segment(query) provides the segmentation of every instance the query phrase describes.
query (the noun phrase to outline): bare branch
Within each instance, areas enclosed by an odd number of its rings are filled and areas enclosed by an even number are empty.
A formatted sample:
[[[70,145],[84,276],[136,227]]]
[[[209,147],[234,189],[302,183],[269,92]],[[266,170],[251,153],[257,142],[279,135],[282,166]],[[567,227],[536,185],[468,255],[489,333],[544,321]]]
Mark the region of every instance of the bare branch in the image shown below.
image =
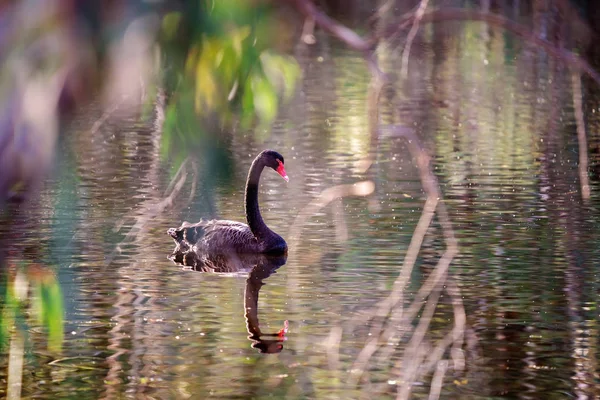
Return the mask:
[[[311,19],[323,29],[345,43],[353,49],[361,51],[369,51],[373,49],[375,41],[371,40],[366,40],[361,37],[352,30],[330,18],[329,16],[319,11],[315,5],[309,0],[289,0],[295,7],[299,11],[307,18]]]

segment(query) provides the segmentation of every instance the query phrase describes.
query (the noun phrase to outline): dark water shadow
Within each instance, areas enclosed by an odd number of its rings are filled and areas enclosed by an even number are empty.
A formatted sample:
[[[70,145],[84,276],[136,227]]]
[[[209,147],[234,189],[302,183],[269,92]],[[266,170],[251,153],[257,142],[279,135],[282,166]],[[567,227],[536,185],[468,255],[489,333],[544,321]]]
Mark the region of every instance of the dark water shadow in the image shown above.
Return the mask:
[[[283,343],[286,339],[285,334],[288,328],[288,321],[284,321],[284,327],[276,333],[265,333],[261,331],[258,316],[258,302],[260,290],[264,284],[264,280],[270,276],[287,261],[287,255],[243,254],[233,252],[209,253],[200,254],[177,246],[174,251],[169,257],[175,264],[200,272],[225,273],[239,273],[250,272],[246,282],[244,298],[244,314],[246,322],[246,327],[249,334],[248,338],[252,343],[252,347],[257,349],[262,353],[280,353],[283,348]]]

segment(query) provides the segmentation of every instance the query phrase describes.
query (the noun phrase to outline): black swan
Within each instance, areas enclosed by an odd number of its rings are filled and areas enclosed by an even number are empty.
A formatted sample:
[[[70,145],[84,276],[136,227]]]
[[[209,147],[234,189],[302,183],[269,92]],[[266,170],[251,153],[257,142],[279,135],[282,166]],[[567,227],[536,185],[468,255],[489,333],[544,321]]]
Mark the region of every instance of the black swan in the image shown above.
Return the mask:
[[[227,220],[215,220],[203,221],[193,224],[185,222],[178,228],[170,228],[167,233],[174,239],[177,245],[176,252],[187,253],[194,252],[198,254],[207,253],[220,253],[233,251],[239,253],[286,253],[287,245],[284,239],[267,227],[261,216],[258,203],[258,189],[260,176],[265,166],[273,169],[287,181],[289,181],[284,166],[284,158],[277,152],[270,150],[264,150],[256,157],[251,166],[247,178],[245,192],[245,211],[248,225],[239,222]]]

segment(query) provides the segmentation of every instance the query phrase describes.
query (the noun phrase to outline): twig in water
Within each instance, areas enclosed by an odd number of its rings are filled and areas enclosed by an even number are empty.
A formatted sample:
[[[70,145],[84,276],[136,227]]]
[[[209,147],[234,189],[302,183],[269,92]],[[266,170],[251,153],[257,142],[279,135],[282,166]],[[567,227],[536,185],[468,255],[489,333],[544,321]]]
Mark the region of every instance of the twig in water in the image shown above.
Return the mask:
[[[339,366],[339,347],[342,336],[343,330],[338,326],[331,329],[326,345],[328,360],[329,369],[333,371],[338,370]]]
[[[357,166],[360,173],[365,173],[371,166],[375,158],[375,151],[379,138],[378,132],[379,118],[379,100],[381,92],[386,82],[385,76],[380,70],[374,58],[374,54],[372,54],[368,60],[369,65],[371,65],[371,58],[373,64],[371,68],[371,78],[368,89],[367,100],[367,108],[369,139],[369,150],[365,157],[359,161]]]
[[[167,194],[171,192],[172,192],[174,185],[178,182],[178,178],[182,172],[186,167],[187,163],[189,160],[189,158],[186,158],[181,164],[165,190],[164,195],[165,196],[169,195]]]
[[[429,400],[435,400],[439,399],[441,392],[441,388],[443,383],[443,379],[445,375],[448,365],[447,361],[443,360],[438,363],[432,380],[430,393],[429,394]]]
[[[24,359],[24,344],[25,340],[22,333],[15,329],[13,329],[10,342],[10,346],[8,356],[8,366],[7,389],[6,394],[8,400],[17,400],[21,399],[22,383]]]
[[[398,362],[396,368],[401,367],[403,371],[401,378],[402,383],[398,390],[398,394],[397,399],[405,400],[409,398],[412,385],[422,364],[426,354],[430,352],[429,346],[423,342],[434,314],[442,291],[439,287],[429,297],[422,314],[404,353],[403,357]],[[414,362],[407,362],[410,360],[414,360],[417,356],[421,356],[422,361],[418,363]]]
[[[191,163],[192,167],[193,175],[194,178],[192,179],[190,192],[187,200],[187,204],[191,203],[196,192],[197,181],[196,177],[198,176],[198,166],[196,160],[192,160]]]
[[[418,315],[425,301],[425,306],[402,357],[396,364],[395,370],[400,371],[398,394],[399,399],[409,398],[413,381],[424,375],[424,370],[440,363],[448,346],[453,345],[454,370],[461,370],[464,366],[461,348],[464,341],[464,334],[466,319],[458,287],[453,283],[449,285],[448,270],[452,260],[458,252],[458,246],[445,205],[440,199],[441,195],[437,179],[431,170],[429,158],[414,131],[400,126],[391,126],[380,132],[382,136],[405,138],[410,152],[415,159],[418,167],[422,186],[427,196],[423,210],[405,257],[401,271],[390,294],[370,313],[368,318],[379,321],[371,327],[369,339],[355,360],[348,383],[352,386],[356,385],[367,372],[370,359],[380,348],[381,344],[386,344],[381,361],[387,361],[403,336],[411,331],[413,322]],[[404,292],[408,284],[418,255],[426,233],[436,212],[443,231],[446,249],[433,271],[418,291],[413,302],[405,312],[403,308]],[[425,340],[426,335],[437,306],[439,297],[444,290],[449,293],[452,300],[455,322],[452,331],[436,347],[433,353],[429,342]],[[437,372],[437,383],[432,383],[430,398],[436,398],[437,386],[445,373],[445,368]]]
[[[97,133],[101,126],[116,112],[123,103],[127,100],[128,96],[122,96],[121,100],[116,103],[102,114],[100,118],[92,125],[90,132],[93,134]]]
[[[582,96],[581,79],[579,73],[573,70],[572,74],[573,96],[573,101],[577,128],[579,151],[579,173],[582,199],[587,202],[590,197],[590,189],[588,171],[588,160],[587,143],[584,118],[582,102]]]
[[[187,179],[187,174],[185,166],[188,162],[188,158],[186,158],[171,181],[165,194],[166,197],[162,199],[159,203],[146,207],[145,211],[139,215],[135,217],[135,223],[129,230],[123,239],[119,243],[105,261],[105,265],[108,265],[112,262],[116,255],[120,253],[122,244],[128,240],[135,237],[145,226],[147,222],[168,208],[172,206],[175,198],[182,189]],[[195,192],[195,183],[192,186],[192,193]],[[187,202],[191,201],[192,195],[190,195]],[[196,179],[196,175],[193,176],[193,183]]]
[[[314,35],[314,31],[315,23],[314,19],[311,17],[306,17],[305,20],[303,27],[301,36],[304,43],[309,44],[307,45],[312,45],[316,43],[316,39]]]
[[[328,188],[324,190],[314,199],[301,210],[291,226],[288,236],[290,243],[297,243],[308,218],[315,214],[320,210],[336,199],[351,196],[367,196],[374,192],[374,183],[371,181],[362,181],[352,184],[344,184]],[[289,258],[292,258],[293,253],[298,245],[289,245]]]
[[[411,46],[419,27],[419,24],[423,16],[428,4],[428,0],[421,0],[420,4],[415,14],[413,24],[408,34],[405,46],[403,52],[402,56],[401,71],[401,77],[406,79],[408,74],[408,64]]]

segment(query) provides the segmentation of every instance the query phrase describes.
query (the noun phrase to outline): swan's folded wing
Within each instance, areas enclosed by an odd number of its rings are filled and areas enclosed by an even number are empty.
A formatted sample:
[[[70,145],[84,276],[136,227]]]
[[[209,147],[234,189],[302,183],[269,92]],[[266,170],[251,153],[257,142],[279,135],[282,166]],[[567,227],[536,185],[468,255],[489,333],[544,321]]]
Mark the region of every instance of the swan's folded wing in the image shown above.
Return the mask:
[[[237,252],[256,252],[258,248],[258,242],[248,225],[239,222],[228,220],[202,220],[197,223],[192,224],[185,222],[178,228],[171,228],[168,232],[182,250],[192,249],[197,252],[225,252],[233,250]]]
[[[224,251],[230,248],[236,249],[238,251],[252,251],[256,245],[256,239],[248,225],[234,221],[224,220],[207,221],[204,225],[204,235],[200,243],[207,250],[213,251],[220,250]]]

